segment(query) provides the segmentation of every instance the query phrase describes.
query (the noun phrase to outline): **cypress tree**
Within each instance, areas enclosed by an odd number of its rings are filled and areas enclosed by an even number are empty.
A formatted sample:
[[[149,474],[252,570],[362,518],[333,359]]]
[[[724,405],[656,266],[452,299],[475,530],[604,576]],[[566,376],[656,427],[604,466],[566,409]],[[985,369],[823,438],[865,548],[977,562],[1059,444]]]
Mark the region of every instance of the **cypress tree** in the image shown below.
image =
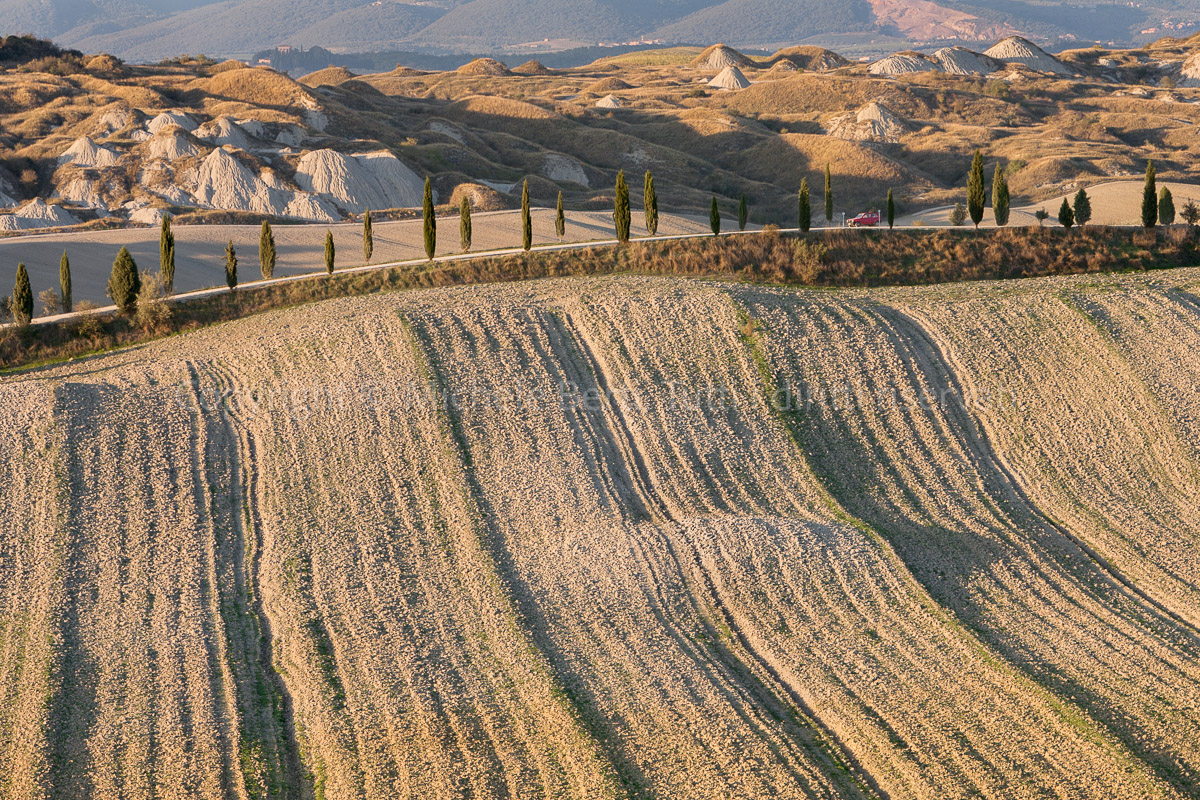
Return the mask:
[[[560,189],[558,193],[556,206],[555,227],[556,233],[560,244],[565,236],[565,227],[566,225],[563,201],[563,195]]]
[[[369,209],[364,213],[363,228],[363,245],[364,263],[369,264],[373,254],[373,234],[371,213]]]
[[[1148,161],[1146,170],[1141,213],[1143,227],[1148,229],[1156,226],[1158,219],[1158,205],[1156,183],[1156,172],[1152,161]]]
[[[710,210],[710,226],[714,236],[720,235],[721,223],[719,208],[715,194],[712,198]]]
[[[806,178],[802,180],[799,192],[798,203],[798,226],[801,232],[806,233],[811,229],[811,220],[812,216],[810,194],[810,190]]]
[[[825,216],[827,223],[832,223],[834,212],[830,166],[827,161],[824,174],[825,184],[824,190],[825,194],[824,200],[825,206]]]
[[[968,215],[977,229],[983,217],[986,200],[984,168],[982,153],[977,150],[974,154],[968,178]]]
[[[895,216],[895,204],[892,189],[889,188],[886,199],[886,218],[889,229],[894,228]]]
[[[436,248],[436,222],[434,210],[431,180],[428,176],[425,182],[423,204],[424,238],[424,248],[428,259],[433,260]]]
[[[1173,200],[1173,196],[1169,188],[1164,186],[1160,192],[1158,204],[1158,222],[1166,227],[1174,224],[1176,215],[1176,210]]]
[[[72,283],[69,258],[65,250],[60,260],[60,268],[59,273],[62,308],[65,313],[70,313],[73,307],[72,290]]]
[[[624,174],[622,169],[618,174],[616,181],[614,204],[614,222],[618,241],[623,244],[628,242],[630,238],[631,215],[628,188]]]
[[[141,288],[139,275],[135,261],[127,248],[122,247],[114,262],[108,285],[107,294],[121,310],[129,315],[136,309],[137,296]]]
[[[748,221],[748,209],[746,196],[743,192],[741,196],[738,211],[738,219],[739,231],[744,231]]]
[[[23,263],[19,263],[16,274],[13,293],[10,308],[13,318],[17,324],[23,326],[28,324],[32,318],[34,301],[27,269]]]
[[[1084,226],[1090,221],[1092,214],[1089,196],[1084,188],[1080,188],[1075,196],[1073,206],[1074,220],[1077,225]]]
[[[463,195],[460,205],[460,241],[462,252],[470,252],[472,241],[472,224],[470,203],[468,197]]]
[[[522,246],[525,251],[529,251],[532,246],[532,224],[528,180],[526,179],[523,184],[521,206],[522,230]]]
[[[993,209],[995,222],[998,227],[1003,227],[1008,224],[1010,215],[1010,195],[1005,172],[1001,164],[997,163],[995,168],[993,180]]]
[[[233,292],[237,285],[237,271],[238,261],[232,240],[230,240],[225,251],[225,260],[224,265],[227,284],[230,292]]]
[[[1070,204],[1065,197],[1058,213],[1058,220],[1063,227],[1069,230],[1075,222],[1074,213]]]
[[[264,220],[262,226],[260,234],[259,249],[260,273],[265,280],[273,277],[273,273],[276,263],[276,253],[275,242],[272,229],[268,221]]]
[[[168,293],[173,292],[173,283],[175,268],[175,240],[172,229],[172,217],[168,214],[163,216],[161,223],[160,238],[160,273],[165,287]]]
[[[328,274],[334,273],[335,259],[335,248],[333,236],[331,231],[327,231],[324,250],[325,267]]]
[[[658,226],[658,206],[653,177],[650,171],[645,172],[644,191],[644,204],[646,231],[648,235],[653,236],[657,234]]]

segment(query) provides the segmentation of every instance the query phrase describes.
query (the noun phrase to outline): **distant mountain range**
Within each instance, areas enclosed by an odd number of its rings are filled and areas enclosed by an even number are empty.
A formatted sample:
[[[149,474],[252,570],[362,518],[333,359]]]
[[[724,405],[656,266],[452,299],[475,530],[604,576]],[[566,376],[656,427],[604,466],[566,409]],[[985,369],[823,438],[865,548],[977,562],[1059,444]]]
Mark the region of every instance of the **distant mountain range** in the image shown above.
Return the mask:
[[[421,3],[386,0],[33,0],[0,0],[0,33],[32,33],[87,52],[109,52],[131,60],[151,60],[183,54],[246,55],[278,44],[317,45],[345,52],[420,48],[444,52],[492,51],[544,39],[558,39],[587,44],[645,38],[673,42],[706,43],[722,40],[739,47],[771,47],[832,34],[858,34],[919,42],[958,40],[979,42],[1015,32],[1050,42],[1057,39],[1128,43],[1200,29],[1200,4],[1195,0],[1152,0],[1139,4],[1118,0],[1091,0],[1079,4],[1039,0],[745,0],[427,0]]]

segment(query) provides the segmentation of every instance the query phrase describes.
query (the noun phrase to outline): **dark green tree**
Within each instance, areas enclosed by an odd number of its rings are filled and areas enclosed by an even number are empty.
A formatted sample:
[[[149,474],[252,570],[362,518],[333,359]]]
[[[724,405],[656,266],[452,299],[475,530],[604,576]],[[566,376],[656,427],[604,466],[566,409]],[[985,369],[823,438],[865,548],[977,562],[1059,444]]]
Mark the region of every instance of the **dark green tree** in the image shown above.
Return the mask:
[[[369,264],[372,258],[374,245],[373,240],[372,217],[369,209],[364,213],[363,226],[363,245],[364,263]]]
[[[614,222],[617,240],[621,243],[626,243],[630,240],[631,214],[628,188],[623,170],[620,170],[616,180],[614,202]]]
[[[1034,215],[1037,220],[1040,228],[1042,227],[1045,220],[1049,218],[1049,213],[1043,208],[1038,208]]]
[[[427,258],[433,260],[436,249],[436,226],[431,179],[427,177],[425,183],[423,201],[423,219],[424,247]]]
[[[555,220],[555,227],[557,238],[561,244],[565,236],[566,224],[563,197],[561,190],[559,190],[557,198]]]
[[[1073,210],[1069,201],[1065,197],[1058,213],[1058,219],[1061,225],[1068,230],[1074,225],[1075,219]]]
[[[1010,216],[1010,195],[1005,171],[1002,165],[998,162],[995,167],[993,179],[993,187],[992,198],[995,223],[999,227],[1007,226]]]
[[[1164,186],[1160,191],[1158,203],[1158,222],[1166,227],[1174,224],[1176,215],[1176,211],[1172,194],[1169,188]]]
[[[136,263],[126,247],[122,247],[114,262],[107,289],[107,294],[122,311],[131,315],[136,309],[137,296],[141,288],[141,282]]]
[[[327,231],[325,240],[324,253],[325,267],[328,274],[333,274],[335,266],[335,258],[336,254],[334,240],[331,231]]]
[[[173,284],[175,269],[175,239],[172,229],[172,217],[168,214],[164,214],[161,222],[160,237],[160,272],[165,289],[169,293],[173,293]]]
[[[653,236],[657,234],[658,226],[658,207],[656,194],[653,177],[650,171],[646,171],[644,181],[644,202],[645,224],[648,235]]]
[[[1193,200],[1189,199],[1185,204],[1181,212],[1182,219],[1190,226],[1197,226],[1200,222],[1200,207]]]
[[[62,310],[66,313],[70,313],[73,307],[72,290],[72,282],[69,258],[65,250],[61,256],[59,273]]]
[[[1090,199],[1085,189],[1081,187],[1074,197],[1073,205],[1074,223],[1082,227],[1086,225],[1091,220],[1092,214]]]
[[[710,210],[710,225],[713,235],[716,236],[720,234],[721,226],[721,222],[720,213],[717,200],[714,194],[712,198]]]
[[[741,196],[738,211],[738,221],[739,231],[744,231],[748,221],[748,209],[746,196],[743,192]]]
[[[981,152],[977,150],[974,154],[968,178],[968,199],[967,212],[977,230],[983,217],[986,200],[985,182],[983,158]]]
[[[238,261],[232,240],[230,240],[226,248],[224,266],[227,285],[231,293],[236,287],[238,282],[237,271]]]
[[[834,215],[834,209],[832,189],[831,172],[830,166],[827,161],[825,169],[824,179],[825,183],[824,188],[824,204],[825,218],[827,223],[831,223]]]
[[[532,223],[528,182],[527,178],[523,184],[521,204],[522,234],[522,246],[525,251],[529,251],[532,246]]]
[[[471,208],[469,198],[464,194],[460,203],[460,244],[463,252],[469,252],[472,244],[472,229]]]
[[[27,325],[32,320],[34,301],[27,269],[23,263],[19,263],[16,274],[13,293],[10,303],[11,314],[16,323],[21,326]]]
[[[798,197],[798,227],[802,233],[807,233],[811,228],[812,211],[811,206],[810,190],[806,178],[802,180]]]
[[[1158,221],[1158,203],[1156,183],[1156,172],[1152,161],[1148,161],[1146,170],[1141,213],[1142,226],[1148,229],[1155,227]]]
[[[260,272],[264,279],[272,279],[276,262],[276,248],[272,230],[268,221],[264,220],[260,232],[259,250]]]
[[[894,228],[896,208],[892,189],[889,188],[886,199],[886,219],[889,229]]]

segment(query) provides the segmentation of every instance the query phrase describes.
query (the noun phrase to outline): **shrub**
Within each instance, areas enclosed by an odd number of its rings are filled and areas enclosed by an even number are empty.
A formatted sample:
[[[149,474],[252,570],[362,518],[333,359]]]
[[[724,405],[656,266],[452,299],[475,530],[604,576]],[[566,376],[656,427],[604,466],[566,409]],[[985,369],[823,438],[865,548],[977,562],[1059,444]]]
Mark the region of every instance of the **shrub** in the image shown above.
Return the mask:
[[[793,267],[796,276],[801,283],[812,285],[818,281],[824,261],[829,249],[826,245],[818,242],[811,242],[806,239],[800,239],[795,242],[793,253]]]
[[[167,300],[170,293],[161,274],[147,273],[142,274],[141,285],[137,299],[137,306],[133,322],[146,335],[159,335],[169,332],[172,315],[171,307]],[[93,315],[85,318],[98,328],[99,324]]]
[[[961,202],[958,202],[951,211],[949,217],[949,221],[954,227],[962,226],[965,222],[967,218],[967,211]]]
[[[60,313],[61,309],[60,299],[58,293],[52,288],[47,288],[38,293],[38,300],[42,308],[42,316],[51,316]]]
[[[1181,214],[1182,219],[1190,226],[1195,226],[1200,223],[1200,207],[1193,201],[1189,199],[1182,209]]]

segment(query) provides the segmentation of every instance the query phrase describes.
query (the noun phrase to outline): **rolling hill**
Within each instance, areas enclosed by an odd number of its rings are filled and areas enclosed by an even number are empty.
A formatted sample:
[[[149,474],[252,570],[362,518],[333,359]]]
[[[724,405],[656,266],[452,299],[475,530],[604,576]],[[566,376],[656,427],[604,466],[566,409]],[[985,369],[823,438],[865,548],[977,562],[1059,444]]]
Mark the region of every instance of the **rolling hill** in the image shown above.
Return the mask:
[[[0,757],[3,797],[398,798],[442,796],[604,798],[1186,798],[1200,788],[1200,642],[1198,409],[1193,401],[1200,337],[1196,270],[1169,273],[828,292],[673,279],[593,278],[370,295],[275,311],[135,348],[0,378]]]

